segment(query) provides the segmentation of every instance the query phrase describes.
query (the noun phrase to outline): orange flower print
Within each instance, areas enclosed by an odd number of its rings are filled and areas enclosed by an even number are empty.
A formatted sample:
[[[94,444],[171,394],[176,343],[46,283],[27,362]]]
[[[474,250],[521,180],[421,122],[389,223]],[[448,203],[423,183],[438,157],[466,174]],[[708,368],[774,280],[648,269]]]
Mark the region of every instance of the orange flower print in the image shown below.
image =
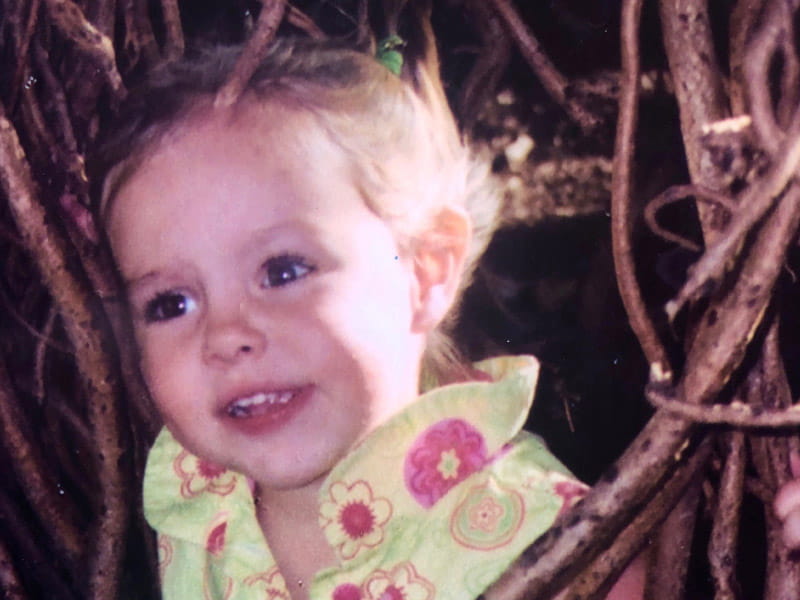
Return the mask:
[[[392,504],[385,498],[375,498],[367,481],[359,480],[349,486],[343,482],[337,482],[329,487],[329,499],[323,502],[320,509],[320,523],[330,544],[337,549],[343,559],[350,559],[356,556],[361,549],[378,546],[384,539],[384,526],[388,521],[392,513]]]
[[[429,581],[418,574],[413,564],[409,562],[405,562],[398,565],[390,571],[379,570],[370,575],[364,584],[367,600],[432,600],[435,596],[435,586]]]
[[[236,474],[206,460],[198,458],[183,450],[175,459],[173,466],[175,472],[181,480],[180,494],[185,498],[191,498],[207,492],[223,496],[230,494],[236,488],[237,478]]]
[[[258,597],[267,600],[290,600],[290,596],[284,580],[277,567],[275,567],[265,572],[250,576],[244,580],[244,584],[249,587],[253,587],[259,589],[263,589],[264,595]]]

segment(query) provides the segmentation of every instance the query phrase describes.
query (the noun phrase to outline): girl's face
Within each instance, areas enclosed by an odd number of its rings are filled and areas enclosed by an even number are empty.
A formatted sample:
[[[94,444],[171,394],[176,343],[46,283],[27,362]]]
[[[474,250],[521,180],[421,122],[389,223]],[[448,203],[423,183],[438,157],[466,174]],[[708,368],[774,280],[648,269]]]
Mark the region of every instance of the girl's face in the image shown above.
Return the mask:
[[[364,205],[340,151],[303,115],[273,106],[248,105],[234,117],[228,111],[193,120],[163,142],[122,187],[111,208],[107,226],[116,261],[126,282],[144,376],[168,428],[191,452],[246,474],[268,489],[295,489],[317,481],[364,435],[416,397],[419,364],[429,324],[419,314],[420,281],[413,260],[400,252],[390,228]]]

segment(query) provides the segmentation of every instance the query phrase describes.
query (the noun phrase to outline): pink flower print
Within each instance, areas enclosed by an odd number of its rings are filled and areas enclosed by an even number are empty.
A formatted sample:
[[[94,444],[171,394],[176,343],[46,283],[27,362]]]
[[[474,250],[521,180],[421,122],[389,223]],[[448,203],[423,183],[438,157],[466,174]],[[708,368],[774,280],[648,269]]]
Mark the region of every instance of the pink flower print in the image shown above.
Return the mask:
[[[384,526],[388,521],[392,513],[392,504],[385,498],[375,498],[367,481],[359,480],[349,486],[342,482],[336,482],[329,487],[329,499],[323,502],[320,509],[320,525],[323,529],[330,544],[337,549],[343,559],[350,559],[356,556],[361,549],[378,546],[384,539]]]
[[[222,511],[213,518],[206,529],[205,542],[205,548],[208,553],[215,557],[219,557],[223,552],[225,546],[228,521],[229,516],[226,511]]]
[[[225,536],[227,528],[227,522],[223,522],[213,527],[206,539],[206,551],[215,556],[219,556],[223,551],[225,543]]]
[[[418,574],[412,563],[406,562],[398,565],[390,571],[379,570],[370,575],[364,585],[364,589],[368,600],[432,600],[435,596],[435,586],[429,581]]]
[[[236,475],[214,463],[194,456],[184,450],[178,455],[173,463],[173,469],[181,480],[180,494],[185,498],[192,498],[206,492],[223,496],[230,494],[236,486]]]
[[[361,590],[357,585],[350,583],[345,583],[337,586],[334,590],[332,596],[332,600],[361,600],[362,596]]]
[[[277,567],[274,567],[265,572],[250,576],[244,579],[244,584],[249,587],[261,588],[264,592],[264,596],[258,596],[266,600],[291,600],[284,578],[280,573]]]
[[[496,501],[491,497],[485,497],[477,504],[469,508],[469,519],[474,528],[482,531],[488,533],[494,532],[500,519],[504,514],[504,508]]]
[[[488,461],[486,445],[483,436],[472,425],[461,419],[445,419],[426,429],[416,440],[406,455],[404,471],[405,483],[408,490],[422,506],[429,508],[452,488],[471,474],[481,469]]]

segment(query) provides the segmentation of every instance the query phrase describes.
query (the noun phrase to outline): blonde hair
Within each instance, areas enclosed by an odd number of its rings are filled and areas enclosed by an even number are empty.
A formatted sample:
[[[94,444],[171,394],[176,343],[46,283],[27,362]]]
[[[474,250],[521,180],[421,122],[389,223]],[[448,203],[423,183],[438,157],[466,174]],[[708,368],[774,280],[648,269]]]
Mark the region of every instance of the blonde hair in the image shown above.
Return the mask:
[[[472,236],[461,276],[457,299],[470,283],[473,271],[495,228],[499,201],[485,162],[477,160],[460,135],[436,74],[421,68],[414,73],[414,83],[407,83],[367,54],[349,49],[315,42],[284,39],[277,42],[251,78],[241,101],[271,101],[308,111],[350,160],[367,206],[390,225],[402,249],[410,250],[416,242],[438,243],[428,237],[439,214],[450,206],[465,211],[471,219]],[[103,223],[115,195],[166,133],[186,123],[193,108],[209,100],[225,82],[240,49],[218,46],[155,71],[145,86],[133,92],[97,153],[102,189],[98,195],[97,215]],[[459,300],[428,340],[423,361],[423,377],[446,381],[463,377],[465,368],[450,336]],[[418,175],[410,181],[406,174],[410,172]]]

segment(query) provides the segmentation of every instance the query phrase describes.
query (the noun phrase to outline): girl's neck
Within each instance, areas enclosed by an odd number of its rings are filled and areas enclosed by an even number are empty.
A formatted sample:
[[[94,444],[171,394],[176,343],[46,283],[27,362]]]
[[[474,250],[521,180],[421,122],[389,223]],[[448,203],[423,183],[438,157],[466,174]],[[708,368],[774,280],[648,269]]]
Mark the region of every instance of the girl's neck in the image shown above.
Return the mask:
[[[315,523],[319,506],[319,492],[325,477],[320,477],[301,487],[288,489],[275,489],[256,483],[255,497],[258,509],[259,521],[269,510],[269,515],[278,518],[302,521],[309,515]]]
[[[256,492],[258,521],[279,569],[286,581],[287,587],[293,600],[306,600],[309,596],[309,589],[315,574],[320,570],[335,565],[336,558],[318,523],[319,502],[318,497],[323,478],[302,488],[290,490],[272,490],[258,487]]]

